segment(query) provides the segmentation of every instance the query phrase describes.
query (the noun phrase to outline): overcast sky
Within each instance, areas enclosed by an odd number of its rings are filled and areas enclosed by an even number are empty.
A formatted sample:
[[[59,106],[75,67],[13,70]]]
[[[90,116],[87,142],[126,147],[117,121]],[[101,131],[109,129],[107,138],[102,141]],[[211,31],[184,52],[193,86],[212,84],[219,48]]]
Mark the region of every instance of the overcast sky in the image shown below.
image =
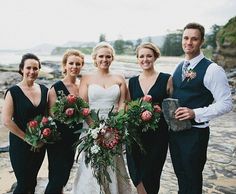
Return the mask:
[[[105,33],[107,40],[114,40],[121,36],[124,40],[131,39],[136,39],[148,36],[164,35],[169,31],[173,31],[177,29],[182,29],[186,23],[194,21],[203,24],[208,32],[210,28],[213,24],[222,25],[226,24],[229,19],[236,15],[236,0],[0,0],[0,49],[19,49],[30,48],[40,44],[48,43],[58,45],[63,44],[69,41],[98,41],[100,33]]]

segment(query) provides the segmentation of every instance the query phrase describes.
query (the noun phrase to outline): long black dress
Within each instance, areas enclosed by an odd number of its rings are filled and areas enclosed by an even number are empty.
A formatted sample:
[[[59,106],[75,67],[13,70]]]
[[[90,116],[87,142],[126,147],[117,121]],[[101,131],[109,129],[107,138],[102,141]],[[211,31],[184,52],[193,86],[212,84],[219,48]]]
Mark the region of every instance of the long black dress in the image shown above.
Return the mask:
[[[69,178],[71,169],[73,165],[75,153],[75,148],[72,146],[79,137],[81,135],[77,133],[75,134],[74,132],[82,128],[82,124],[80,124],[74,127],[75,128],[70,128],[66,125],[58,121],[56,121],[57,126],[58,130],[61,134],[61,140],[60,140],[54,144],[48,144],[47,147],[47,152],[49,164],[49,180],[45,193],[49,194],[56,193],[61,193],[63,188],[66,184]],[[69,95],[69,91],[68,90],[62,81],[57,81],[53,86],[56,92],[57,96],[61,96],[60,95],[59,91],[63,91],[64,95]]]
[[[17,185],[13,193],[34,193],[37,182],[37,175],[40,168],[42,164],[45,154],[45,147],[40,148],[39,152],[35,152],[31,151],[31,146],[25,142],[17,136],[12,133],[9,134],[10,146],[9,153],[11,162],[17,181]],[[25,131],[27,126],[27,122],[28,122],[38,115],[45,115],[47,108],[47,93],[48,89],[44,85],[40,85],[41,91],[41,99],[40,103],[37,107],[33,105],[29,98],[25,95],[19,86],[15,85],[8,89],[6,93],[10,91],[13,101],[14,112],[13,115],[13,120],[19,128],[23,131]]]
[[[160,178],[162,170],[166,157],[168,146],[168,127],[162,114],[158,126],[155,132],[150,130],[151,131],[141,133],[141,142],[145,151],[146,152],[141,152],[137,145],[132,146],[131,152],[127,152],[127,160],[129,172],[132,180],[136,187],[142,181],[148,194],[154,194],[158,193],[160,185]],[[156,81],[147,94],[152,96],[153,102],[157,103],[162,104],[163,99],[168,97],[166,90],[168,81],[170,74],[160,73],[156,80]],[[139,81],[139,76],[135,76],[129,80],[129,89],[131,100],[135,100],[144,96],[144,94],[141,88]]]

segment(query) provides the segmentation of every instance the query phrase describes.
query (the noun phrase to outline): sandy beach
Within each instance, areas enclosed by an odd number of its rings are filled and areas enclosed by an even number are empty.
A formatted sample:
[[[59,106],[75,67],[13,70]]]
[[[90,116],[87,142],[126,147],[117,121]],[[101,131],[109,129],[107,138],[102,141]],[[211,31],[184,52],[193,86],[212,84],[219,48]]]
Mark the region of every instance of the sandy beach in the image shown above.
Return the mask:
[[[219,118],[215,119],[210,123],[211,133],[208,150],[208,159],[204,171],[204,180],[203,193],[210,194],[231,194],[236,193],[236,120],[235,122],[236,112],[232,111],[231,112]],[[16,180],[11,166],[8,152],[0,153],[0,194],[11,194],[11,188]],[[171,162],[169,153],[162,173],[160,194],[177,194],[177,183]],[[47,181],[47,176],[48,172],[47,167],[47,157],[45,157],[43,164],[39,172],[38,179],[38,184],[36,188],[36,194],[43,194]],[[163,65],[157,65],[158,71],[172,72],[174,68],[173,63],[179,62],[181,58],[159,58]],[[2,126],[1,119],[0,122],[0,147],[8,146],[8,129]],[[70,179],[64,190],[64,194],[71,194],[72,186],[76,171],[79,164],[75,163],[72,169]],[[4,99],[0,98],[0,113],[2,108],[3,100]],[[119,67],[115,67],[115,69],[121,68],[119,63]]]

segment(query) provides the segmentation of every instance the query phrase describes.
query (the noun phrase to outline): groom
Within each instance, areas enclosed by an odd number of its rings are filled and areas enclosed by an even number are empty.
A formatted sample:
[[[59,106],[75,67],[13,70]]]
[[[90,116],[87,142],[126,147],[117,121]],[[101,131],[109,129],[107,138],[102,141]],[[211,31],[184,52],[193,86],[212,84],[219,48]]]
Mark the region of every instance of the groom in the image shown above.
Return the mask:
[[[204,28],[202,25],[195,23],[189,23],[184,28],[182,39],[182,45],[185,55],[184,61],[178,65],[173,75],[173,98],[178,99],[181,107],[178,108],[175,113],[175,119],[182,120],[190,119],[192,124],[191,129],[187,129],[179,132],[170,131],[170,151],[174,169],[178,180],[179,190],[179,194],[202,194],[202,172],[206,161],[209,136],[209,120],[226,113],[232,109],[232,103],[231,94],[226,75],[223,69],[215,63],[205,58],[200,49],[204,41]]]

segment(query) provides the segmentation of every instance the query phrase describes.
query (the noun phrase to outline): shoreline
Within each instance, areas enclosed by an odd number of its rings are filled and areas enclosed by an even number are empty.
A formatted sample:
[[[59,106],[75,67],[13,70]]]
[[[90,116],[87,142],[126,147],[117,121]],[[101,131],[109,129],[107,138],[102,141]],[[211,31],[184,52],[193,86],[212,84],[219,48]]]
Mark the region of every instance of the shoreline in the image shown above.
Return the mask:
[[[236,135],[236,120],[235,122],[236,114],[236,109],[235,107],[236,97],[234,92],[233,96],[234,106],[234,110],[229,113],[211,121],[210,124],[211,131],[208,152],[208,159],[204,169],[204,185],[203,187],[204,193],[208,194],[213,193],[218,194],[231,193],[236,190],[236,141],[235,143]],[[15,181],[15,177],[11,166],[8,152],[0,153],[0,161],[1,159],[0,168],[0,193],[7,194],[11,194],[10,190]],[[171,194],[177,193],[177,183],[169,155],[169,153],[162,173],[160,194]],[[18,73],[6,72],[0,72],[0,89],[2,93],[11,85],[15,84],[21,78]],[[135,64],[128,64],[124,62],[118,62],[112,66],[112,70],[123,73],[127,76],[132,76],[140,72],[140,68]],[[174,70],[175,66],[174,65],[182,58],[174,58],[170,57],[164,58],[161,57],[157,62],[156,67],[158,71],[170,73]],[[47,167],[47,157],[45,157],[43,164],[39,172],[38,179],[38,184],[36,188],[36,194],[43,194],[47,181],[48,172]],[[8,135],[9,131],[4,127],[0,120],[0,147],[8,146]],[[79,164],[75,163],[72,169],[71,176],[69,181],[65,188],[64,194],[70,194],[75,174]],[[56,80],[54,79],[48,79],[41,79],[37,80],[49,85]],[[83,73],[94,68],[93,64],[88,64],[82,72]],[[1,113],[3,101],[2,95],[0,95],[0,113]],[[59,66],[57,65],[55,69],[58,70]],[[129,66],[129,70],[127,70],[127,66]]]

